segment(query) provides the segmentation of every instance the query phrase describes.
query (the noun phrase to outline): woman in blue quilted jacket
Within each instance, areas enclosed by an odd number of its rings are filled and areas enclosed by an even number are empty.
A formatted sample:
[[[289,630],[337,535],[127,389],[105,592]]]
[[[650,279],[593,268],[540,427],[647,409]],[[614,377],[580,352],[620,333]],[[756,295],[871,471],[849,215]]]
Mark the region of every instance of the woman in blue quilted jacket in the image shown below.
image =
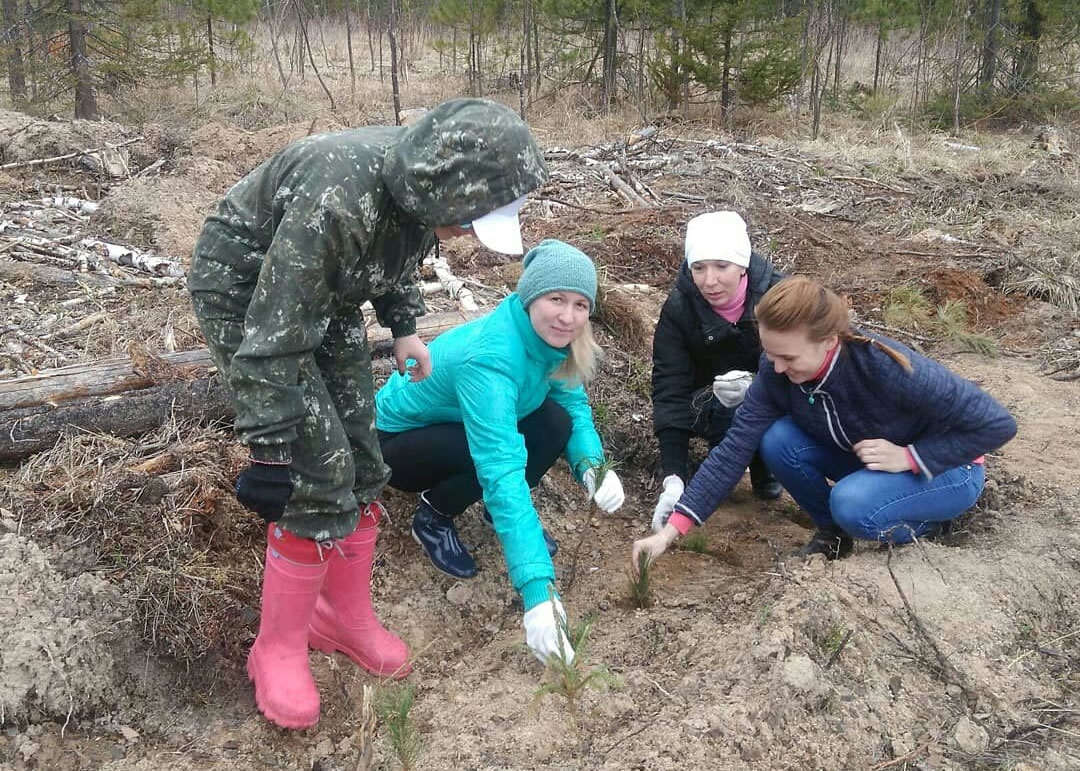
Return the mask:
[[[694,525],[701,525],[732,490],[758,445],[766,464],[799,505],[811,515],[818,530],[798,555],[824,554],[829,560],[849,555],[855,538],[901,544],[937,531],[976,503],[985,482],[984,455],[998,449],[1016,434],[1016,422],[996,400],[969,381],[895,341],[851,328],[846,301],[811,278],[793,277],[782,281],[767,292],[756,308],[763,354],[759,370],[724,440],[711,451],[658,533],[634,543],[631,559],[635,566],[643,552],[654,558]]]
[[[391,487],[421,494],[411,532],[435,567],[457,578],[471,578],[477,572],[475,563],[456,533],[455,518],[482,498],[504,553],[511,581],[524,600],[527,644],[541,660],[562,650],[572,655],[557,618],[566,615],[553,591],[555,573],[551,558],[558,545],[542,528],[529,492],[562,454],[599,508],[610,513],[621,507],[624,497],[619,479],[610,469],[598,482],[594,467],[605,459],[583,384],[593,377],[601,351],[593,338],[589,318],[595,307],[597,279],[594,264],[583,252],[558,240],[545,240],[526,255],[517,289],[490,314],[442,334],[431,343],[432,374],[418,383],[396,373],[376,395],[377,426],[384,460],[392,468]]]

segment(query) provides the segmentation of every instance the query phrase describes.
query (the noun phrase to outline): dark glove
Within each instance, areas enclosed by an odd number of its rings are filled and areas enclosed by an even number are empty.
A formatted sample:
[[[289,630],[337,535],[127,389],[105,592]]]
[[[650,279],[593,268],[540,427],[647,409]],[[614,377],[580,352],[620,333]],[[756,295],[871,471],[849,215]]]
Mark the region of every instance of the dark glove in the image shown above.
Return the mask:
[[[248,468],[239,475],[236,484],[236,495],[239,502],[246,508],[257,513],[268,522],[274,522],[281,518],[293,491],[288,465],[278,464],[269,464],[252,461]]]

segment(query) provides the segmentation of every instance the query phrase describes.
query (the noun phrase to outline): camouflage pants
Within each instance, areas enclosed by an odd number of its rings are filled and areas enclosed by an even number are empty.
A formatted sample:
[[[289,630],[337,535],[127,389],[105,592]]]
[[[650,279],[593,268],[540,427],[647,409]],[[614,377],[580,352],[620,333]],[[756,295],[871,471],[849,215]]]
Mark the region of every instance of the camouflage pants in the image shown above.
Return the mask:
[[[374,501],[390,478],[390,470],[383,461],[375,428],[374,393],[369,349],[363,314],[358,305],[339,309],[327,328],[321,346],[300,364],[300,381],[307,413],[297,428],[298,436],[291,445],[292,461],[290,469],[294,490],[280,524],[297,536],[316,539],[341,538],[353,532],[359,519],[358,504]],[[234,298],[214,292],[192,291],[194,311],[221,376],[227,385],[231,362],[243,338],[244,318]]]

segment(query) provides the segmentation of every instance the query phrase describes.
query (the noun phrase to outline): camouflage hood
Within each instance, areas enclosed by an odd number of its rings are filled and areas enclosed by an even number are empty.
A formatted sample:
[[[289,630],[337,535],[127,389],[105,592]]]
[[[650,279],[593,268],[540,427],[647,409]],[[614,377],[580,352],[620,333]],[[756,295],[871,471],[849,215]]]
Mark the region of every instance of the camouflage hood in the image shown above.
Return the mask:
[[[542,153],[525,123],[509,108],[491,101],[478,99],[458,99],[441,104],[427,113],[405,131],[401,139],[387,151],[382,172],[383,180],[399,207],[413,218],[430,227],[468,223],[538,188],[548,176]]]

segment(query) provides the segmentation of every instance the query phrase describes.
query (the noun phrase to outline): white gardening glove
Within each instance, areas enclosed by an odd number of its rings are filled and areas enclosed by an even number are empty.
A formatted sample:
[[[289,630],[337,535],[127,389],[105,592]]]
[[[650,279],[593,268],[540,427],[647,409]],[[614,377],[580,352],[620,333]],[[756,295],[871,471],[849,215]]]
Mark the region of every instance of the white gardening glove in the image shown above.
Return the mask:
[[[625,499],[625,495],[620,481],[613,470],[607,470],[598,489],[595,483],[596,472],[594,468],[590,468],[583,474],[583,480],[588,491],[589,497],[596,503],[597,507],[607,513],[612,513],[621,507]]]
[[[524,613],[524,622],[527,645],[538,660],[545,664],[551,656],[565,655],[566,663],[572,663],[575,655],[570,643],[563,631],[566,626],[566,613],[560,601],[556,596],[533,607]]]
[[[663,489],[653,513],[652,526],[653,532],[660,532],[669,519],[675,505],[685,490],[685,485],[682,479],[676,475],[670,475],[663,480]]]
[[[714,377],[713,392],[718,401],[726,408],[733,408],[742,403],[746,392],[755,377],[752,373],[739,370],[733,370]]]

